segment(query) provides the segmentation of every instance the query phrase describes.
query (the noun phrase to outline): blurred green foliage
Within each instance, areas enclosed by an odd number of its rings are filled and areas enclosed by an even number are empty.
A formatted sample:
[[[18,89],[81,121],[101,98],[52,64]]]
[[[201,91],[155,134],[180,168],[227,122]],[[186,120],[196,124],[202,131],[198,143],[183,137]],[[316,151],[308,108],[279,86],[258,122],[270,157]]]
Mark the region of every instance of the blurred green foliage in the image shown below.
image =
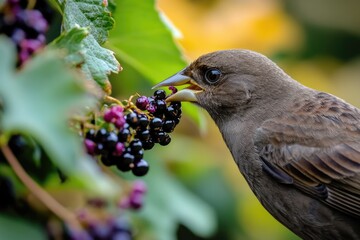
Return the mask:
[[[24,239],[24,235],[25,236],[29,239],[43,240],[47,239],[41,225],[30,221],[9,216],[2,214],[0,214],[0,224],[1,226],[0,231],[0,235],[2,239],[12,239],[17,240]]]

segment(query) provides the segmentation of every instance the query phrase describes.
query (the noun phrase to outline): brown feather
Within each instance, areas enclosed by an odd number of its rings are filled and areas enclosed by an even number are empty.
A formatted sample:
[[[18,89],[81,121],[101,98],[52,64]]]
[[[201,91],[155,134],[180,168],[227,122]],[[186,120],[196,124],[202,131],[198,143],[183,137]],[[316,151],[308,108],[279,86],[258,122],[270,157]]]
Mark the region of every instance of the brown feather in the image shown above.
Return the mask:
[[[320,185],[324,185],[329,195],[323,201],[330,206],[348,214],[354,215],[360,218],[360,123],[360,114],[358,110],[336,98],[324,93],[319,93],[314,99],[294,104],[294,112],[265,121],[257,131],[257,148],[261,157],[265,157],[271,164],[282,169],[286,175],[293,177],[296,186],[303,191],[320,199],[323,194],[314,188]]]

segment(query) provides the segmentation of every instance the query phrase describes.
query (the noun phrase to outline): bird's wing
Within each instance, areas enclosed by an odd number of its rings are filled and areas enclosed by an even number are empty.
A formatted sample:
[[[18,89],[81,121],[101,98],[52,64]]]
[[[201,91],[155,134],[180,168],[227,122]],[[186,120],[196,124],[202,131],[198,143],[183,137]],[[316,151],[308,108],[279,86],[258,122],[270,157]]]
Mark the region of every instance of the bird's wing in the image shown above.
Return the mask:
[[[320,114],[315,111],[305,111],[301,110],[296,112],[268,120],[257,129],[255,139],[255,145],[260,158],[263,163],[263,170],[284,184],[293,184],[301,190],[314,197],[320,199],[331,206],[343,212],[360,218],[360,115],[358,110],[342,102],[336,109],[336,114],[331,112],[330,107],[323,109]]]

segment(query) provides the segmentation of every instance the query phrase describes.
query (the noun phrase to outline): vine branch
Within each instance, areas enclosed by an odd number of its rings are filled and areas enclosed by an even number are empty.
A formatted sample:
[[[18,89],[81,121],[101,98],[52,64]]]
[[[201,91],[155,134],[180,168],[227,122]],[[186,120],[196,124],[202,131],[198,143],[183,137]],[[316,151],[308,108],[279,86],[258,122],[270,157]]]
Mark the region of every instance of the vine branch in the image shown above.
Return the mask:
[[[10,148],[6,145],[2,145],[1,150],[12,168],[17,176],[30,191],[52,212],[65,222],[69,223],[73,226],[79,226],[79,223],[75,214],[66,208],[57,201],[48,193],[35,182],[26,172],[16,158]]]

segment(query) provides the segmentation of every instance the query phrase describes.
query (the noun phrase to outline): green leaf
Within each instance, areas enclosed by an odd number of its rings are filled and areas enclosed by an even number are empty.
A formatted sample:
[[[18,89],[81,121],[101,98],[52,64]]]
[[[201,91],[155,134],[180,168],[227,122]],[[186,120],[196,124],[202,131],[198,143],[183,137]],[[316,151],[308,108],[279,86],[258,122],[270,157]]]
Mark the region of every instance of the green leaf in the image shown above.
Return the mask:
[[[214,210],[205,202],[191,193],[182,186],[180,182],[166,172],[166,169],[161,164],[158,159],[154,158],[153,161],[159,161],[155,164],[152,164],[152,168],[146,180],[147,181],[149,190],[145,207],[140,214],[149,220],[155,226],[151,226],[156,230],[158,239],[170,240],[175,236],[179,221],[197,235],[203,237],[209,237],[216,229],[216,218]]]
[[[60,36],[53,41],[50,45],[51,48],[66,49],[67,51],[67,55],[65,58],[66,61],[73,66],[75,66],[80,64],[85,61],[84,60],[85,50],[84,51],[83,41],[86,36],[88,36],[89,32],[86,28],[82,28],[78,26],[76,26],[67,31],[62,32]]]
[[[94,36],[90,35],[84,40],[84,46],[86,50],[85,59],[85,64],[82,65],[82,69],[88,78],[94,79],[102,88],[106,93],[111,94],[111,86],[109,81],[108,76],[111,72],[118,73],[121,68],[119,64],[115,58],[112,51],[101,47],[93,37]]]
[[[114,50],[120,60],[130,65],[148,79],[154,84],[171,75],[177,72],[186,66],[185,61],[180,57],[182,56],[178,48],[174,42],[170,31],[165,26],[161,20],[159,14],[155,8],[155,0],[123,0],[117,2],[117,7],[114,16],[116,23],[116,28],[110,32],[109,41],[108,45],[110,49]]]
[[[17,218],[2,214],[0,214],[0,233],[1,239],[12,239],[17,240],[34,239],[38,240],[47,239],[47,238],[44,227],[38,224],[34,224],[34,222],[32,221],[25,220],[21,218]]]
[[[69,32],[72,28],[80,26],[88,28],[90,34],[83,40],[84,54],[84,64],[82,64],[82,69],[89,80],[92,79],[98,83],[106,93],[110,94],[111,90],[111,86],[107,76],[113,72],[118,73],[121,68],[120,65],[114,56],[113,52],[100,46],[102,44],[107,40],[108,32],[114,25],[114,21],[111,17],[110,11],[103,4],[103,0],[57,0],[63,13],[63,27],[64,31]]]
[[[108,31],[113,28],[114,23],[114,19],[112,19],[110,12],[103,4],[103,0],[65,0],[67,1],[58,0],[63,10],[64,17],[63,22],[65,31],[72,28],[77,25],[84,27],[88,27],[91,34],[99,44],[103,44],[107,39]]]
[[[0,38],[0,51],[3,55],[0,59],[0,100],[3,104],[3,115],[0,121],[0,127],[3,138],[14,133],[20,133],[31,136],[43,147],[45,151],[52,161],[64,171],[73,181],[82,183],[90,189],[100,191],[104,193],[110,193],[112,190],[111,182],[100,172],[93,160],[88,158],[84,151],[80,138],[75,133],[71,131],[68,125],[68,118],[70,113],[81,112],[77,109],[82,109],[93,104],[94,100],[87,95],[83,86],[71,70],[67,68],[59,52],[51,51],[45,51],[27,63],[23,69],[19,72],[15,72],[15,48],[8,39]]]

